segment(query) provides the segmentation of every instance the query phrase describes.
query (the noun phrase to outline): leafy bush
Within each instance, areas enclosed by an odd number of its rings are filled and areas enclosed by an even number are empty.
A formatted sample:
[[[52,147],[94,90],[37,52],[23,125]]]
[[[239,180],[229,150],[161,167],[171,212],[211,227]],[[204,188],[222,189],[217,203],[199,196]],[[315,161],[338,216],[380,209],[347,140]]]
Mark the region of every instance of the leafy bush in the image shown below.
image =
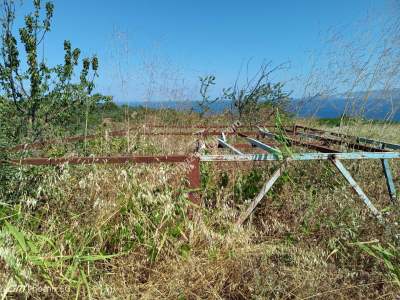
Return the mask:
[[[382,262],[383,262],[394,282],[400,287],[400,248],[394,245],[390,244],[384,246],[378,242],[368,243],[364,243],[360,242],[355,244],[368,254]]]
[[[70,41],[64,40],[64,48],[65,54],[63,63],[52,67],[47,65],[45,59],[39,60],[39,50],[51,28],[54,6],[52,2],[46,2],[43,7],[40,0],[33,0],[33,12],[28,13],[24,19],[24,26],[18,29],[20,40],[25,51],[24,55],[20,53],[13,26],[16,22],[15,5],[14,0],[4,0],[3,5],[3,11],[1,41],[0,74],[0,88],[3,94],[0,100],[0,123],[9,124],[1,129],[6,130],[7,136],[13,143],[23,138],[30,140],[38,140],[54,127],[67,127],[73,119],[87,113],[95,104],[101,101],[111,100],[98,94],[91,96],[94,86],[94,78],[96,77],[99,63],[97,57],[83,58],[78,82],[74,82],[74,72],[79,63],[81,51],[79,48],[72,48]],[[26,61],[24,65],[23,61],[24,57]]]
[[[234,193],[235,201],[238,203],[254,198],[258,193],[260,189],[263,184],[262,175],[262,171],[259,169],[251,169],[250,173],[240,176],[235,183],[234,189]]]

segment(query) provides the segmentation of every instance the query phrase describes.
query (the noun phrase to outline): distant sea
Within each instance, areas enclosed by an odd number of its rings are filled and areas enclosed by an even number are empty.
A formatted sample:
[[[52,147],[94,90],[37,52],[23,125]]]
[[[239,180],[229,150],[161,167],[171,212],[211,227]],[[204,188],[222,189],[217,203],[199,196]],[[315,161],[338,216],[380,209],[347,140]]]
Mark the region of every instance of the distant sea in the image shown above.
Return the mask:
[[[374,120],[387,120],[400,122],[400,101],[394,102],[383,99],[370,99],[366,101],[356,100],[352,101],[335,98],[319,99],[307,102],[298,99],[292,100],[289,106],[289,110],[297,116],[302,117],[327,118],[337,118],[341,117],[346,107],[346,115],[353,116],[362,116],[367,119]],[[199,105],[195,102],[185,101],[140,102],[136,101],[135,102],[123,103],[118,104],[127,104],[133,107],[141,106],[155,109],[159,109],[163,108],[167,109],[200,111]],[[227,101],[220,101],[210,105],[210,113],[220,113],[231,108],[231,103]]]

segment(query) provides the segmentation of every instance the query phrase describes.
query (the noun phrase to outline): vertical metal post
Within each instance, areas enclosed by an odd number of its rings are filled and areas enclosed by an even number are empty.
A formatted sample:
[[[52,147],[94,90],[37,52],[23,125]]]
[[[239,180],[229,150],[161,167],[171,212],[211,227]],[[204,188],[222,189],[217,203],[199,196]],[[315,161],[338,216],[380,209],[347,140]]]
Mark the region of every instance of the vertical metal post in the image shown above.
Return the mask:
[[[188,158],[189,170],[187,176],[189,184],[189,189],[194,190],[199,189],[201,186],[200,165],[200,158],[196,156],[192,156]],[[200,205],[200,201],[201,199],[199,193],[196,191],[190,191],[189,194],[189,198],[191,202],[197,205]]]
[[[363,201],[371,211],[376,218],[382,223],[383,223],[383,218],[381,214],[378,210],[371,202],[359,185],[358,185],[349,172],[341,162],[341,161],[335,158],[330,159],[332,162],[348,182],[356,193],[360,196]]]
[[[392,170],[391,172],[390,164],[388,159],[381,159],[381,161],[388,190],[390,198],[392,202],[396,202],[396,190],[395,185],[393,179]],[[384,149],[386,144],[382,143],[381,146],[382,149]]]
[[[294,124],[293,127],[293,135],[296,135],[297,133],[297,127],[298,129],[297,124]]]
[[[396,189],[394,183],[392,174],[388,159],[383,159],[381,160],[385,177],[387,185],[390,198],[392,202],[396,202]]]

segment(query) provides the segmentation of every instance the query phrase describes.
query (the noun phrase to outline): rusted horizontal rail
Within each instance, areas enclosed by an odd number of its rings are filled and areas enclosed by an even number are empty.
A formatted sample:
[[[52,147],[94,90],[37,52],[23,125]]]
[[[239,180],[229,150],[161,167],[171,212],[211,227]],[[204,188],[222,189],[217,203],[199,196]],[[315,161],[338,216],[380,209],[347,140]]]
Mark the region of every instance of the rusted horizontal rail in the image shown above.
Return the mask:
[[[310,149],[316,150],[320,152],[327,153],[339,153],[340,151],[335,149],[318,144],[314,143],[307,142],[287,136],[284,139],[288,145],[293,146],[291,145],[295,145]],[[259,131],[260,132],[262,136],[270,138],[275,140],[279,137],[276,134],[268,132],[260,128]]]
[[[129,128],[134,129],[152,128],[175,129],[185,129],[183,130],[190,129],[218,129],[229,128],[232,126],[228,125],[193,125],[181,126],[171,125],[173,126],[167,125],[159,125],[151,124],[149,125],[145,124],[141,126],[133,126]],[[238,128],[254,128],[257,126],[251,125],[241,125],[237,126],[234,127]],[[276,126],[273,124],[266,124],[262,126],[268,128],[273,128]]]
[[[27,158],[16,160],[11,160],[12,163],[24,165],[59,165],[67,163],[72,164],[113,164],[136,163],[152,164],[153,163],[181,163],[189,161],[191,157],[187,155],[165,155],[163,156],[122,156],[100,157],[81,157],[59,158]],[[290,161],[320,160],[335,159],[351,160],[370,159],[400,159],[400,152],[352,152],[330,153],[321,153],[297,153],[285,158]],[[240,162],[251,161],[278,161],[282,160],[271,154],[244,154],[240,155],[222,154],[216,155],[201,155],[199,158],[200,161],[236,161]]]
[[[295,125],[294,128],[294,132],[296,133],[299,131],[296,129],[301,129],[305,132],[308,131],[315,132],[321,134],[327,134],[338,137],[343,138],[349,139],[351,144],[352,143],[359,145],[366,144],[374,145],[377,147],[370,147],[370,149],[374,149],[373,151],[378,150],[376,149],[381,149],[400,150],[400,145],[383,141],[371,139],[363,137],[354,136],[346,134],[330,131],[319,129],[308,127],[300,125]],[[366,149],[362,151],[370,151],[372,150],[368,150],[368,148],[363,148]]]
[[[294,127],[294,131],[297,132],[297,129],[302,129],[306,131],[310,131],[322,134],[329,134],[338,137],[351,137],[351,136],[341,133],[334,132],[332,131],[328,131],[326,130],[309,127],[296,124]]]
[[[322,141],[328,144],[332,144],[341,145],[357,150],[372,152],[379,152],[386,151],[386,150],[379,148],[369,146],[365,145],[359,143],[346,140],[341,140],[333,138],[325,137],[318,135],[306,133],[300,133],[296,130],[295,132],[294,130],[294,135],[299,135],[316,140]],[[357,138],[355,137],[347,136],[355,140]]]
[[[132,163],[143,164],[166,163],[186,163],[189,167],[186,176],[190,190],[189,193],[189,199],[198,206],[201,199],[197,191],[201,187],[200,164],[200,157],[184,155],[165,155],[163,156],[125,156],[103,157],[83,157],[61,158],[28,158],[17,160],[10,160],[11,163],[20,165],[43,166],[52,166],[61,165],[66,163],[74,165],[93,164],[117,164]]]
[[[77,164],[113,164],[136,163],[143,163],[147,164],[156,163],[181,163],[186,162],[191,158],[186,155],[165,155],[163,156],[121,156],[99,157],[80,157],[58,158],[27,158],[16,160],[17,159],[9,161],[15,164],[28,165],[59,165],[67,163],[76,165]]]
[[[294,130],[290,129],[285,129],[286,132],[292,136],[285,136],[286,141],[291,145],[296,145],[305,147],[319,151],[324,153],[335,152],[339,153],[341,151],[324,145],[312,143],[307,142],[303,140],[297,139],[295,137],[300,135],[316,140],[321,141],[329,145],[332,144],[338,145],[342,145],[352,149],[357,150],[369,152],[383,152],[387,151],[380,148],[372,147],[356,143],[345,141],[340,140],[332,138],[329,138],[317,135],[305,133],[299,133],[295,128]],[[261,129],[260,131],[263,135],[276,138],[277,136],[272,133],[267,133]],[[318,129],[315,131],[319,131]]]
[[[306,148],[316,150],[325,153],[339,153],[340,151],[336,149],[319,144],[307,142],[297,139],[289,137],[285,137],[286,140],[288,141],[289,145],[294,145],[301,146]]]
[[[141,126],[134,126],[127,129],[111,131],[101,134],[82,135],[63,138],[64,139],[57,139],[47,140],[33,143],[21,144],[3,150],[13,152],[32,149],[40,149],[48,145],[55,144],[64,144],[76,142],[95,140],[106,135],[110,137],[119,137],[126,136],[127,134],[132,132],[140,135],[159,136],[171,135],[172,136],[193,136],[197,135],[204,136],[219,136],[223,132],[219,130],[211,130],[214,129],[232,129],[231,126],[215,125],[210,125],[180,126],[149,125],[148,125]],[[147,131],[147,129],[152,129],[180,129],[184,130],[191,129],[204,129],[206,130],[196,132],[178,131],[174,131],[170,130],[162,132],[157,132]],[[254,128],[257,126],[247,125],[239,125],[234,128]],[[235,135],[235,131],[227,131],[225,135]],[[267,124],[263,127],[270,128],[276,127],[272,124]],[[254,134],[254,131],[248,131],[247,134]]]
[[[22,144],[6,149],[7,151],[14,152],[24,150],[36,149],[40,149],[46,146],[54,144],[66,144],[76,142],[80,142],[94,140],[100,138],[104,136],[103,134],[94,134],[96,135],[78,136],[70,137],[60,140],[49,140],[41,142],[32,143],[26,144]],[[220,136],[222,132],[220,131],[214,131],[192,132],[174,132],[170,131],[166,132],[157,132],[139,131],[131,132],[139,135],[150,136],[165,136],[169,135],[174,136]],[[106,134],[110,137],[122,137],[127,135],[129,131],[127,130],[121,130],[117,131],[113,131]],[[236,135],[236,132],[226,132],[225,135]],[[256,134],[256,131],[250,131],[246,134]]]

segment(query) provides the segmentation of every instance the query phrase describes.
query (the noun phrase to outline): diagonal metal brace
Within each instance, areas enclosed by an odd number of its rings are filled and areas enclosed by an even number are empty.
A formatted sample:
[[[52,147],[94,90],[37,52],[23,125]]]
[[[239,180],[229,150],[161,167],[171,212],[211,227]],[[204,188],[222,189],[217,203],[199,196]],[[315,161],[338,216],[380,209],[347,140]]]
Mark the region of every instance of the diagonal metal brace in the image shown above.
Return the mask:
[[[379,211],[372,203],[366,195],[361,188],[356,182],[349,172],[342,163],[341,161],[335,158],[331,158],[332,163],[333,163],[340,172],[348,182],[356,193],[360,196],[362,200],[367,206],[378,220],[379,222],[383,223],[383,218],[380,212]]]
[[[280,150],[270,146],[257,140],[252,138],[246,137],[247,141],[252,145],[259,148],[264,150],[276,156],[277,158],[282,159],[283,157],[282,153]]]
[[[236,223],[237,225],[241,225],[251,214],[255,208],[260,202],[272,187],[277,180],[281,175],[283,171],[285,165],[285,161],[273,174],[271,178],[266,182],[259,193],[250,204],[246,211],[241,214],[238,219]]]
[[[220,146],[226,148],[230,149],[233,153],[240,155],[244,155],[243,154],[240,150],[237,149],[233,146],[229,144],[226,140],[225,136],[224,135],[220,138],[217,138],[217,140]]]

